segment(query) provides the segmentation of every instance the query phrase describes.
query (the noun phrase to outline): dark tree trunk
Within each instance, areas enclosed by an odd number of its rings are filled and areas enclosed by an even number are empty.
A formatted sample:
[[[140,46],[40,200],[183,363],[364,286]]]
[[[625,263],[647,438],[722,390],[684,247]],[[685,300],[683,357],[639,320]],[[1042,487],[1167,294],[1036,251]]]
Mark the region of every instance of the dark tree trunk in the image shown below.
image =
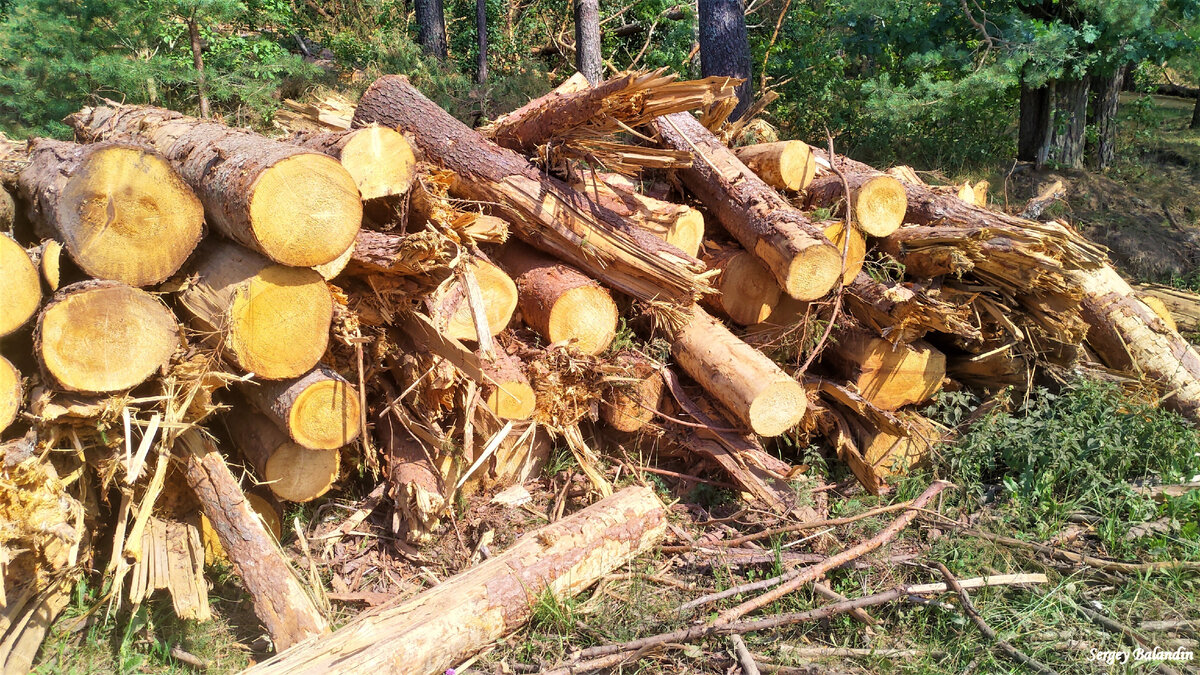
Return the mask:
[[[207,92],[202,53],[201,41],[196,20],[193,16],[188,21],[188,26],[190,42],[194,65],[197,72],[197,83],[199,96],[200,116],[204,118],[210,118],[210,105]]]
[[[488,75],[488,63],[487,59],[488,51],[486,0],[476,0],[476,23],[478,52],[477,57],[477,72],[476,81],[480,84],[486,84]]]
[[[602,70],[603,66],[601,54],[599,23],[599,0],[574,0],[576,51],[576,69],[585,76],[590,83],[594,85],[600,82],[603,74]]]
[[[1200,129],[1200,97],[1197,97],[1196,103],[1194,107],[1191,121],[1189,127],[1191,129]]]
[[[1112,165],[1115,154],[1117,123],[1116,117],[1123,76],[1123,69],[1117,69],[1113,75],[1097,76],[1092,77],[1092,85],[1095,89],[1095,99],[1093,105],[1093,123],[1097,133],[1095,145],[1091,150],[1093,164],[1097,170],[1104,170]]]
[[[744,83],[738,87],[739,103],[730,117],[734,120],[739,119],[752,103],[753,95],[751,80],[751,58],[743,4],[742,0],[699,0],[699,38],[702,76],[726,76],[742,78]]]
[[[448,56],[443,4],[442,0],[414,0],[414,8],[418,31],[418,41],[425,52],[443,60]]]
[[[1056,112],[1054,128],[1051,141],[1051,159],[1066,167],[1077,169],[1082,168],[1084,155],[1089,83],[1087,78],[1060,81],[1056,88]]]
[[[1037,167],[1043,166],[1047,159],[1053,124],[1054,83],[1052,82],[1037,88],[1022,85],[1020,96],[1020,110],[1017,158],[1022,161],[1034,162]]]

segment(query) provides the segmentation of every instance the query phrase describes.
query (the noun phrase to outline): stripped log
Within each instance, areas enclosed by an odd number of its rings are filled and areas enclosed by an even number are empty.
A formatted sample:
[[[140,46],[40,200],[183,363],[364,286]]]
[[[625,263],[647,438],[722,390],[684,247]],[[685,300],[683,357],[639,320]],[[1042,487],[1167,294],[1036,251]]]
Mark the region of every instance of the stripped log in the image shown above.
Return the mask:
[[[674,149],[695,153],[692,167],[681,171],[684,184],[700,199],[743,247],[766,263],[784,292],[799,300],[817,299],[832,289],[841,277],[841,257],[838,251],[809,219],[751,171],[717,138],[689,114],[679,113],[655,120],[654,126],[663,142]]]
[[[814,181],[807,187],[806,204],[809,208],[831,208],[835,215],[844,213],[847,187],[850,194],[851,218],[864,233],[870,236],[883,237],[892,233],[903,224],[907,208],[907,199],[903,184],[898,180],[885,174],[871,173],[852,173],[844,175],[845,183],[838,175],[828,175]]]
[[[272,535],[267,531],[247,501],[215,444],[198,430],[190,429],[179,436],[177,448],[185,463],[185,477],[200,503],[204,515],[209,519],[223,548],[251,598],[255,614],[267,630],[276,650],[281,652],[309,637],[321,635],[329,630],[328,623],[315,606],[304,585],[295,575]]]
[[[204,211],[198,198],[165,158],[143,147],[124,142],[87,145],[41,139],[32,144],[29,165],[20,173],[19,186],[31,206],[31,218],[47,235],[60,239],[76,264],[91,277],[118,281],[137,287],[158,284],[177,272],[198,244],[203,234]]]
[[[41,301],[42,291],[37,269],[25,249],[5,234],[0,233],[0,286],[3,290],[0,294],[0,337],[11,334],[27,323],[36,312]]]
[[[927,401],[941,388],[946,370],[945,355],[928,343],[918,340],[909,344],[897,345],[853,327],[844,327],[835,331],[836,341],[823,360],[838,369],[855,387],[860,394],[878,408],[889,411],[896,410],[906,405]]]
[[[297,378],[281,380],[244,383],[240,390],[252,405],[269,418],[295,442],[304,447],[314,450],[335,450],[355,440],[361,431],[361,411],[359,393],[346,379],[324,364],[318,364],[314,369]]]
[[[120,105],[109,101],[109,105],[85,108],[67,119],[79,136],[91,142],[132,137],[145,141],[166,158],[195,191],[203,205],[208,224],[227,236],[281,264],[302,267],[321,265],[334,260],[350,246],[362,222],[362,204],[353,177],[333,158],[248,131],[154,107]]]
[[[689,206],[668,202],[641,194],[630,181],[614,174],[603,174],[585,172],[571,184],[594,202],[616,213],[691,256],[698,254],[704,235],[704,221],[703,214]]]
[[[13,423],[22,405],[24,396],[24,388],[21,374],[11,362],[0,356],[0,433]]]
[[[708,309],[743,326],[758,323],[769,317],[780,299],[782,293],[772,274],[760,260],[739,247],[733,246],[715,250],[702,256],[701,260],[718,273],[712,280],[718,293],[704,296],[702,302]]]
[[[600,415],[603,422],[615,430],[627,433],[637,432],[653,420],[662,398],[664,381],[658,376],[656,365],[646,357],[632,351],[623,351],[611,360],[610,364],[616,372],[611,373],[606,376],[600,407]]]
[[[310,501],[324,495],[339,476],[340,454],[337,450],[313,450],[295,443],[268,417],[250,409],[239,408],[226,412],[224,418],[231,440],[253,468],[260,480],[268,486],[273,494],[281,500],[300,503]]]
[[[326,154],[337,159],[353,179],[363,200],[369,200],[406,194],[416,176],[416,160],[411,148],[404,136],[394,130],[378,126],[370,126],[365,128],[327,133],[297,132],[287,139],[290,143]]]
[[[513,279],[502,269],[489,260],[481,256],[471,256],[466,268],[472,276],[480,292],[481,310],[487,321],[488,332],[494,336],[507,327],[518,305],[518,291]],[[478,341],[479,335],[472,310],[468,287],[464,272],[442,287],[428,298],[426,304],[432,317],[445,335],[460,340]]]
[[[563,599],[572,597],[654,545],[666,530],[666,512],[651,489],[631,486],[557,522],[527,533],[506,551],[404,602],[394,601],[363,614],[329,637],[314,639],[249,669],[247,675],[264,675],[272,673],[355,673],[403,672],[418,675],[439,675],[520,626],[530,618],[538,599],[548,593]]]
[[[738,159],[770,186],[800,192],[814,180],[816,168],[815,158],[809,146],[801,141],[778,141],[734,148],[733,151]]]

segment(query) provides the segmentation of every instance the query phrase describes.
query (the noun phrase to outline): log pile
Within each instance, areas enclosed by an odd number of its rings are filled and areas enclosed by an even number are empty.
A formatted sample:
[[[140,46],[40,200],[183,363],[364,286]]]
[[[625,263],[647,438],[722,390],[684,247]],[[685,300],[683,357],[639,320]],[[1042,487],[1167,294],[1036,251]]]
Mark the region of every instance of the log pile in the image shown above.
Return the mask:
[[[614,491],[604,449],[652,446],[718,478],[770,512],[802,511],[788,483],[800,470],[775,450],[823,442],[873,494],[928,457],[945,433],[919,412],[942,388],[1026,388],[1102,368],[1161,389],[1167,403],[1194,419],[1200,417],[1200,359],[1170,317],[1187,303],[1161,289],[1134,290],[1108,263],[1103,251],[1062,222],[1036,222],[987,208],[985,185],[946,189],[925,185],[912,170],[885,172],[795,140],[731,149],[725,140],[734,82],[724,78],[682,83],[660,71],[622,76],[593,87],[577,79],[480,130],[471,130],[425,97],[403,75],[380,78],[353,109],[294,106],[278,139],[157,108],[105,102],[68,118],[82,143],[30,141],[19,173],[3,176],[18,211],[0,238],[0,427],[5,439],[0,468],[54,496],[70,490],[55,477],[72,474],[74,492],[55,503],[74,514],[70,529],[0,540],[20,564],[3,564],[5,592],[45,603],[42,630],[62,606],[62,583],[93,546],[120,600],[129,576],[129,603],[153,590],[141,544],[158,536],[201,542],[196,507],[245,586],[276,650],[301,645],[260,667],[263,672],[325,671],[335,650],[362,670],[387,664],[439,673],[528,618],[527,594],[576,592],[648,546],[665,528],[663,508],[649,490]],[[501,555],[407,604],[390,603],[329,637],[322,597],[282,553],[276,503],[318,500],[351,479],[379,480],[376,503],[389,503],[394,540],[419,545],[444,528],[461,496],[520,484],[540,472],[556,445],[576,460],[598,504],[523,539]],[[111,541],[92,541],[99,495],[112,503]],[[25,659],[37,626],[23,640],[0,661]],[[1178,318],[1194,329],[1195,311]]]

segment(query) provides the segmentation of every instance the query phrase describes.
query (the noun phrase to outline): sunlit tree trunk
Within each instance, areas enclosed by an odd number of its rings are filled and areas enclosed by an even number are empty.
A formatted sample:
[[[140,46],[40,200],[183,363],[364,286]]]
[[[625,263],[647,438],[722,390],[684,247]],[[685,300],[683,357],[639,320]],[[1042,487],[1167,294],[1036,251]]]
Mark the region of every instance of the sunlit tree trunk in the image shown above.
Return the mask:
[[[207,91],[202,52],[202,47],[196,18],[194,12],[187,20],[190,42],[194,65],[197,72],[197,83],[199,96],[200,116],[204,118],[210,118],[210,105]]]
[[[476,0],[476,22],[478,53],[477,58],[477,70],[476,81],[480,84],[486,84],[488,76],[488,46],[487,23],[487,9],[486,0]]]
[[[576,69],[585,76],[590,83],[595,84],[601,81],[603,73],[603,65],[601,53],[599,25],[599,0],[574,0],[576,51]]]

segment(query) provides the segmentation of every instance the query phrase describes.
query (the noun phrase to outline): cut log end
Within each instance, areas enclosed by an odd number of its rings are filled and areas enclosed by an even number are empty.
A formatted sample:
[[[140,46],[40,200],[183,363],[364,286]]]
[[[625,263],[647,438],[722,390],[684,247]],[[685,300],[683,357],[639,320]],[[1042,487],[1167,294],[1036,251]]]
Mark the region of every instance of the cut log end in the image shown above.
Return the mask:
[[[702,259],[711,268],[720,272],[715,284],[719,294],[706,297],[706,303],[719,313],[742,325],[751,325],[765,320],[779,302],[782,293],[773,275],[761,261],[741,249],[728,249],[719,251]]]
[[[844,235],[846,225],[841,221],[832,221],[822,224],[824,233],[834,245],[840,254],[845,250],[845,271],[842,278],[842,285],[850,285],[862,269],[865,262],[866,248],[866,238],[857,227],[851,227],[850,239],[847,246]]]
[[[46,240],[42,245],[40,265],[39,265],[42,277],[50,290],[55,292],[59,289],[61,281],[61,267],[62,245],[54,240]]]
[[[855,385],[864,398],[883,410],[897,410],[903,406],[928,401],[940,388],[946,373],[946,359],[943,353],[924,341],[918,340],[908,345],[894,346],[883,339],[855,331],[840,335],[833,354],[849,366]]]
[[[762,389],[751,403],[749,410],[749,423],[754,433],[767,437],[779,436],[800,422],[807,407],[807,397],[803,386],[795,380],[781,378],[769,384]]]
[[[869,236],[884,237],[889,235],[902,225],[907,209],[907,198],[903,184],[895,178],[887,175],[878,175],[863,183],[855,196],[855,207],[853,216],[859,227]]]
[[[227,348],[233,351],[241,368],[267,379],[281,379],[299,376],[313,367],[325,352],[328,342],[328,328],[332,319],[333,303],[329,290],[317,272],[308,269],[271,265],[263,269],[247,283],[245,291],[236,295],[230,308],[230,326]]]
[[[354,132],[341,150],[340,161],[353,178],[364,200],[405,194],[415,178],[415,158],[410,145],[403,135],[394,130],[378,126],[371,126]]]
[[[341,256],[352,244],[362,222],[362,203],[354,179],[334,158],[314,153],[300,153],[287,158],[273,165],[259,176],[250,201],[250,215],[253,234],[260,250],[269,258],[281,264],[299,267],[310,267],[325,264]]]
[[[608,291],[598,285],[589,284],[570,289],[557,298],[550,312],[548,322],[548,338],[552,343],[567,342],[582,353],[594,355],[606,350],[615,337],[619,319],[617,306]]]
[[[0,286],[3,290],[0,294],[0,336],[8,335],[24,325],[35,313],[41,300],[41,288],[38,273],[27,253],[21,246],[7,236],[0,234]]]
[[[330,379],[316,382],[299,393],[290,409],[288,427],[292,438],[301,445],[316,450],[335,450],[357,438],[361,430],[361,412],[358,392],[345,381],[338,379]]]
[[[524,420],[529,418],[533,413],[536,407],[536,394],[528,381],[512,380],[497,383],[486,396],[485,404],[499,419],[514,420]]]
[[[4,431],[15,420],[23,400],[23,386],[20,372],[6,359],[0,356],[0,432]]]
[[[490,333],[495,335],[504,329],[510,321],[518,303],[517,287],[512,278],[496,265],[482,258],[472,258],[469,267],[479,288]],[[443,315],[446,319],[445,335],[460,340],[477,341],[478,335],[463,282],[455,282],[444,298],[453,306],[443,308],[450,310]]]
[[[664,235],[664,240],[694,258],[698,255],[703,239],[705,231],[705,224],[703,214],[698,210],[688,207],[678,217],[667,229]]]
[[[165,365],[180,345],[179,328],[171,311],[159,300],[147,293],[116,282],[83,282],[63,289],[53,302],[43,311],[38,323],[37,354],[45,370],[62,390],[99,393],[125,390],[140,384]]]
[[[842,277],[841,250],[832,245],[819,245],[808,247],[797,253],[791,260],[787,268],[787,275],[783,290],[791,297],[798,300],[814,300],[822,297],[838,284]]]
[[[803,190],[813,180],[816,170],[816,161],[810,147],[805,143],[797,141],[780,141],[736,148],[734,151],[738,158],[768,184],[776,188],[797,191]]]
[[[266,461],[262,478],[277,497],[286,501],[301,503],[316,499],[327,493],[339,475],[340,453],[335,450],[313,450],[292,442],[286,442],[274,450]]]

